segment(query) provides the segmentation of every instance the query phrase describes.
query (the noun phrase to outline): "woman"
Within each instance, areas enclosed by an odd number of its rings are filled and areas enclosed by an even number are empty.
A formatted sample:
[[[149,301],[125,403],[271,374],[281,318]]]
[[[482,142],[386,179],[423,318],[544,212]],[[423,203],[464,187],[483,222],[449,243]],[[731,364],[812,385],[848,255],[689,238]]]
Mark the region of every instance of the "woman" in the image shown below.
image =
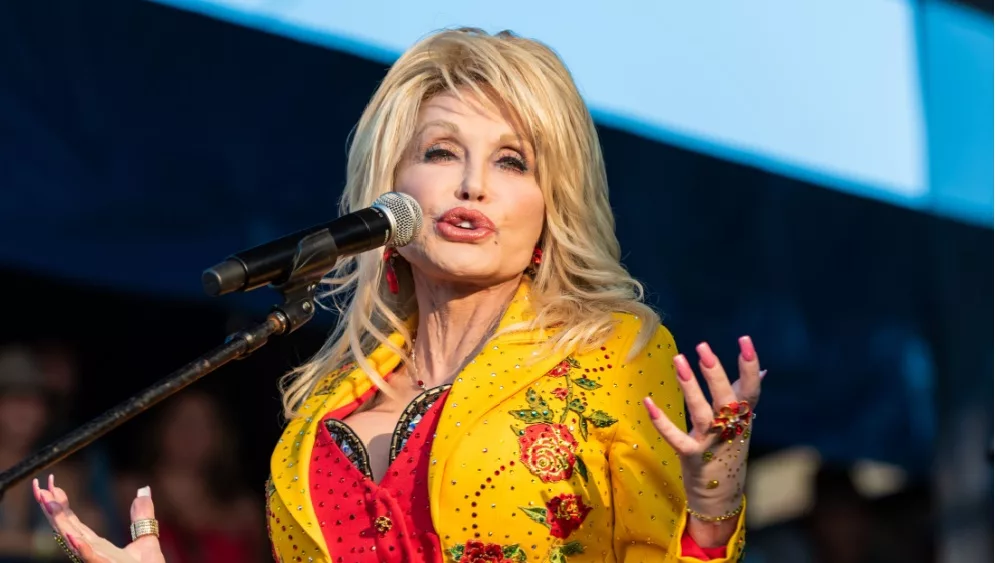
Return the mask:
[[[740,338],[739,380],[732,385],[708,344],[698,345],[699,366],[711,392],[711,403],[703,396],[692,369],[652,310],[642,303],[640,286],[620,265],[600,148],[594,124],[567,70],[551,49],[504,32],[494,37],[472,29],[439,33],[414,46],[395,63],[362,116],[350,152],[343,211],[359,209],[390,189],[409,194],[421,204],[425,219],[419,237],[406,247],[347,260],[331,276],[332,296],[342,312],[337,329],[320,352],[286,379],[284,401],[289,422],[273,456],[267,490],[269,529],[277,561],[453,561],[457,562],[735,560],[742,554],[745,465],[751,409],[759,394],[761,376],[751,339]],[[73,519],[63,495],[51,486],[36,493],[51,509],[53,524],[85,561],[161,561],[152,533],[121,551],[94,537]],[[152,501],[145,495],[136,500],[134,517],[152,519]],[[684,404],[694,427],[685,433]]]

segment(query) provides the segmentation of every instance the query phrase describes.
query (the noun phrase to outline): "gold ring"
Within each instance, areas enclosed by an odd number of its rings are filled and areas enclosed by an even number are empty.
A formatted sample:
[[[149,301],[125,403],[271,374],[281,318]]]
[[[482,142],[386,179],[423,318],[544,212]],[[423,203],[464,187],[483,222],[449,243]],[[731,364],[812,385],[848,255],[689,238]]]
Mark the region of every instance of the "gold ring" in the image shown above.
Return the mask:
[[[77,556],[66,542],[62,535],[56,532],[53,532],[53,536],[55,541],[62,549],[68,557],[73,563],[83,563],[81,559]]]
[[[159,530],[158,521],[155,519],[141,519],[130,524],[130,529],[132,540],[134,541],[141,537],[148,535],[153,535],[159,538]]]

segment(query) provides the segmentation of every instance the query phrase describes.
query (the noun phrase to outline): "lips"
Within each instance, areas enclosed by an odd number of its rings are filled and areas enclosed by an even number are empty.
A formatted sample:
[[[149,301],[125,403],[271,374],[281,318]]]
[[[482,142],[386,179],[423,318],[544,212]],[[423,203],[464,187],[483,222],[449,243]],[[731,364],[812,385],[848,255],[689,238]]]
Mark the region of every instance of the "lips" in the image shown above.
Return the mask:
[[[449,210],[440,216],[436,223],[436,230],[444,239],[456,242],[475,242],[485,239],[494,233],[496,228],[493,222],[484,214],[478,211],[465,208],[457,207]]]

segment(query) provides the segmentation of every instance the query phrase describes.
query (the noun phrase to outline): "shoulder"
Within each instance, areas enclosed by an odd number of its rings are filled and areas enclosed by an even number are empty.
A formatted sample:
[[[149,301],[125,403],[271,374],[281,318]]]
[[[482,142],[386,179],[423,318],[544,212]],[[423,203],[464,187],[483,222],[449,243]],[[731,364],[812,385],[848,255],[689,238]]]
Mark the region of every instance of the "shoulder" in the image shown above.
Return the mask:
[[[678,353],[674,337],[670,331],[661,323],[645,323],[636,316],[615,314],[620,321],[608,341],[615,342],[613,350],[616,355],[614,378],[615,399],[619,404],[641,407],[642,398],[648,396],[659,402],[675,402],[679,391],[673,359]]]
[[[636,360],[643,354],[649,356],[667,354],[667,360],[671,359],[677,352],[673,335],[658,319],[652,320],[643,318],[632,313],[612,313],[614,327],[606,340],[608,347],[613,346],[623,353],[623,360]]]

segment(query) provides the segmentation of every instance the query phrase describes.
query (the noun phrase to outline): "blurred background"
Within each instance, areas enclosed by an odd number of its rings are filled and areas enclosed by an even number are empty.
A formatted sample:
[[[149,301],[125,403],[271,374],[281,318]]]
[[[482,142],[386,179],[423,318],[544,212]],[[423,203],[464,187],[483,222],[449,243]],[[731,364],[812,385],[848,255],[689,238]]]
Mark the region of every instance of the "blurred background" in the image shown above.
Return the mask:
[[[599,124],[625,260],[686,352],[702,339],[721,345],[751,333],[769,372],[751,451],[748,563],[991,562],[993,531],[993,4],[984,0],[761,0],[726,3],[638,0],[626,3],[509,0],[505,3],[331,2],[327,0],[13,0],[0,2],[0,278],[5,322],[0,325],[0,470],[189,361],[267,312],[277,298],[267,290],[212,300],[201,294],[200,271],[235,251],[332,218],[343,181],[348,134],[390,63],[410,44],[435,29],[461,25],[516,32],[545,41],[566,59]],[[138,486],[152,485],[170,563],[265,561],[268,557],[263,516],[263,484],[281,423],[276,380],[320,345],[332,320],[320,314],[310,325],[232,364],[142,415],[54,468],[87,523],[121,542],[127,533],[127,507]],[[61,560],[26,485],[9,491],[0,503],[0,562]]]

